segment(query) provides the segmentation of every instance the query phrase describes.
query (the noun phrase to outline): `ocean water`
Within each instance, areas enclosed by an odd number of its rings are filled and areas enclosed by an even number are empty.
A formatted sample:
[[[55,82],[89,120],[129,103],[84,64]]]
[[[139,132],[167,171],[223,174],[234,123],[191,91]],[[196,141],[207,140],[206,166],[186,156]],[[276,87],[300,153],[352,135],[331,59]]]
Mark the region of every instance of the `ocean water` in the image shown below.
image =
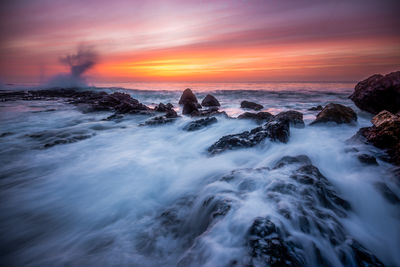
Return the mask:
[[[305,266],[318,266],[323,262],[332,266],[340,266],[340,247],[345,253],[352,254],[345,245],[328,242],[332,237],[340,241],[354,239],[388,266],[400,266],[400,213],[399,204],[390,200],[380,189],[384,185],[395,198],[400,196],[399,186],[391,173],[393,166],[377,158],[379,166],[362,164],[356,157],[360,152],[379,156],[382,152],[368,145],[349,145],[346,141],[362,127],[370,126],[371,115],[356,108],[348,98],[354,87],[354,83],[315,83],[155,84],[141,84],[98,85],[90,90],[123,91],[147,105],[171,102],[179,113],[178,100],[183,89],[190,86],[200,100],[208,93],[212,93],[220,102],[223,109],[233,118],[241,114],[240,104],[242,100],[257,101],[273,114],[292,109],[303,112],[306,125],[304,129],[290,128],[291,134],[288,144],[277,143],[266,140],[256,147],[226,152],[215,156],[207,154],[207,148],[223,136],[249,130],[258,126],[255,122],[218,117],[218,123],[194,132],[183,131],[183,127],[194,119],[184,116],[171,124],[149,127],[138,126],[150,116],[138,115],[126,115],[119,121],[102,120],[112,114],[108,112],[84,113],[80,109],[61,100],[0,102],[0,227],[2,261],[10,266],[245,266],[251,260],[248,240],[249,230],[256,218],[268,218],[284,230],[293,243]],[[352,206],[340,216],[316,202],[309,212],[299,194],[282,194],[270,197],[272,185],[292,185],[292,167],[272,168],[283,156],[306,155],[326,178],[333,191]],[[325,105],[331,102],[340,103],[351,107],[358,113],[357,125],[308,126],[318,112],[307,110],[316,105]],[[320,231],[316,222],[306,232],[295,223],[303,207],[307,212],[309,221],[315,221],[315,209],[330,215],[317,220],[328,232]],[[287,217],[280,210],[285,210],[292,215]],[[253,265],[266,265],[254,260]],[[69,140],[64,144],[58,144],[60,140]],[[349,152],[355,146],[359,152]],[[352,260],[347,265],[356,265]]]

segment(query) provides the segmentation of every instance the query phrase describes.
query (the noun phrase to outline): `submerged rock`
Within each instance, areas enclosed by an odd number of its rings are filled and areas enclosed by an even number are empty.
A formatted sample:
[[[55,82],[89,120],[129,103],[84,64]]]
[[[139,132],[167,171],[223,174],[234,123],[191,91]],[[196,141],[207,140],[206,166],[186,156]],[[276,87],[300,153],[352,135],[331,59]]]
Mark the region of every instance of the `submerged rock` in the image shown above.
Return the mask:
[[[314,107],[312,107],[307,110],[311,111],[319,111],[323,109],[324,108],[320,105]]]
[[[188,102],[194,103],[198,103],[198,101],[196,97],[190,88],[186,88],[188,89],[185,89],[180,98],[179,103],[180,104],[182,105]]]
[[[271,113],[267,112],[260,112],[256,113],[248,112],[244,112],[238,116],[238,119],[250,119],[258,121],[256,122],[268,121],[272,119],[273,117],[273,115]]]
[[[303,119],[303,114],[300,112],[292,110],[288,110],[290,111],[281,112],[275,116],[274,115],[274,120],[286,121],[287,122],[292,126],[296,128],[304,128],[305,126]]]
[[[175,121],[177,119],[175,118],[169,118],[165,116],[156,116],[158,117],[154,117],[147,120],[143,123],[139,124],[139,126],[150,126],[161,125],[171,123]]]
[[[359,161],[367,165],[378,165],[378,164],[375,157],[367,154],[361,154],[357,156]]]
[[[206,107],[215,106],[220,106],[220,104],[218,100],[212,95],[211,94],[207,94],[207,96],[205,97],[201,103],[201,105]]]
[[[387,111],[383,111],[378,114],[372,118],[373,127],[362,128],[349,140],[356,141],[362,141],[373,145],[379,148],[386,150],[390,158],[390,161],[400,166],[400,116],[395,115]]]
[[[284,143],[288,142],[289,136],[290,135],[289,128],[289,123],[284,121],[271,121],[265,125],[255,128],[250,131],[246,131],[242,133],[230,135],[225,136],[219,139],[218,141],[208,148],[208,152],[212,154],[217,154],[227,150],[233,150],[235,149],[252,147],[260,143],[265,139],[268,138],[273,141],[279,141]]]
[[[371,113],[376,114],[384,110],[386,110],[392,113],[400,112],[400,71],[396,71],[398,72],[393,72],[384,76],[379,74],[376,74],[362,81],[357,84],[353,93],[349,98],[361,109],[367,111]]]
[[[344,106],[340,104],[331,103],[326,106],[323,109],[317,116],[316,119],[309,125],[312,125],[324,123],[334,122],[338,124],[349,124],[353,123],[357,121],[357,116],[355,112],[349,107]]]
[[[254,102],[246,101],[246,100],[241,102],[241,108],[251,109],[255,110],[259,110],[263,109],[263,106]]]
[[[208,126],[212,124],[217,123],[217,119],[214,117],[208,117],[206,118],[205,118],[193,121],[187,124],[183,129],[187,131],[194,131],[199,130]]]

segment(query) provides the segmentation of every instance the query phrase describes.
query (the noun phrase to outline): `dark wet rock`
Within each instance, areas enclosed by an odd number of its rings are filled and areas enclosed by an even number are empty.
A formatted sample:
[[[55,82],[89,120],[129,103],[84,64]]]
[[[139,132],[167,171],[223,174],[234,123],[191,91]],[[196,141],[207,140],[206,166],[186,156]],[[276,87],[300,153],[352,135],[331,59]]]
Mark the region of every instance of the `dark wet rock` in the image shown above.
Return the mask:
[[[173,105],[170,103],[165,104],[161,103],[160,103],[154,107],[154,110],[158,112],[166,112],[173,109]]]
[[[340,124],[346,123],[347,124],[355,123],[357,120],[357,116],[355,112],[349,107],[344,106],[340,104],[331,103],[324,107],[324,108],[317,116],[316,118],[310,125],[333,122]]]
[[[197,114],[199,113],[199,111],[195,102],[186,101],[184,104],[182,112],[182,114],[186,115]]]
[[[182,105],[189,102],[190,103],[198,103],[198,101],[196,97],[190,88],[186,88],[188,89],[185,89],[180,98],[179,103],[180,104]]]
[[[313,107],[312,107],[307,110],[311,111],[320,111],[324,108],[320,105],[317,106]]]
[[[63,129],[58,130],[49,130],[38,132],[33,133],[24,135],[39,142],[38,149],[48,148],[62,144],[68,144],[78,142],[95,136],[96,135],[85,130],[79,131],[80,130]]]
[[[344,151],[344,152],[349,153],[353,153],[360,152],[358,151],[360,150],[355,147],[349,147],[351,148],[346,148]]]
[[[400,117],[391,113],[387,111],[383,111],[372,118],[373,127],[368,127],[362,128],[349,140],[352,142],[363,142],[371,144],[386,151],[389,157],[389,160],[395,164],[400,165]]]
[[[89,138],[93,136],[95,134],[88,134],[84,135],[74,135],[64,138],[59,138],[61,139],[56,138],[48,143],[44,144],[43,147],[44,148],[49,148],[57,145],[64,144],[69,144],[81,141]]]
[[[276,162],[273,168],[274,169],[282,168],[283,167],[287,165],[296,164],[302,164],[309,165],[311,164],[311,160],[305,155],[301,155],[293,157],[291,156],[286,156],[282,157],[279,161]]]
[[[391,203],[394,204],[398,204],[400,203],[400,199],[399,198],[385,183],[381,182],[377,182],[376,184],[375,182],[375,186],[379,191],[382,195],[384,197]]]
[[[175,110],[173,109],[171,109],[167,111],[165,115],[166,118],[175,118],[179,117],[179,116]]]
[[[207,109],[204,109],[192,112],[191,115],[192,116],[197,117],[201,117],[218,116],[222,115],[225,116],[226,118],[230,118],[229,117],[225,111],[219,111],[218,107],[211,107]]]
[[[358,156],[358,160],[363,163],[367,165],[378,165],[378,164],[375,157],[367,154],[361,154],[359,155]]]
[[[305,126],[303,119],[303,114],[300,112],[292,110],[288,110],[290,111],[281,112],[278,114],[274,116],[274,120],[286,121],[287,122],[292,126],[296,128],[304,128]]]
[[[241,108],[257,110],[259,110],[263,109],[263,106],[254,102],[246,101],[246,100],[241,102]]]
[[[273,141],[277,141],[285,143],[288,142],[289,137],[290,133],[289,128],[289,123],[282,121],[272,121],[263,126],[255,128],[250,131],[246,131],[242,133],[224,136],[211,146],[208,148],[208,152],[212,154],[220,153],[226,150],[233,150],[235,149],[252,147],[260,143],[265,139],[268,138]]]
[[[244,113],[239,115],[238,118],[239,119],[248,119],[255,120],[258,122],[268,121],[272,119],[273,117],[273,115],[271,113],[267,112],[260,112],[256,113],[248,112],[244,112]]]
[[[107,95],[103,97],[95,103],[92,106],[94,110],[112,110],[116,111],[120,113],[129,113],[134,114],[136,113],[147,114],[147,111],[151,109],[142,104],[137,100],[132,98],[129,94],[117,92]]]
[[[109,116],[103,119],[103,121],[113,121],[118,122],[122,120],[124,116],[121,114],[116,113],[114,114]]]
[[[349,98],[361,109],[367,111],[371,113],[376,114],[384,110],[386,110],[392,113],[400,112],[400,71],[396,71],[398,72],[393,72],[384,76],[379,74],[376,74],[362,81],[357,84],[353,93]]]
[[[69,103],[77,105],[85,105],[89,107],[86,111],[111,111],[126,114],[124,113],[135,114],[151,114],[151,109],[130,96],[129,94],[118,92],[110,94],[100,91],[87,91],[71,89],[49,89],[47,90],[34,90],[19,92],[12,92],[4,93],[0,96],[10,100],[15,100],[19,99],[24,100],[45,100],[64,99]]]
[[[218,100],[212,95],[211,94],[207,94],[207,95],[203,100],[201,103],[201,105],[205,107],[208,107],[215,106],[213,107],[220,106],[220,104]]]
[[[354,260],[356,264],[356,266],[366,266],[383,267],[385,266],[377,257],[372,254],[360,244],[360,243],[353,239],[351,239],[347,241],[346,245],[348,245],[352,250],[354,256]],[[341,258],[342,261],[345,266],[348,266],[353,263],[349,260],[345,260],[345,258]]]
[[[4,132],[0,134],[0,138],[12,135],[15,133],[12,132]]]
[[[300,266],[304,265],[303,259],[299,258],[294,249],[282,239],[282,234],[272,221],[268,218],[259,217],[255,219],[249,230],[248,237],[248,244],[250,251],[251,261],[251,265],[260,266]]]
[[[149,126],[162,125],[171,123],[175,121],[176,121],[176,117],[168,118],[170,117],[162,116],[156,116],[158,117],[154,117],[147,120],[143,123],[139,124],[139,126]]]
[[[208,126],[212,124],[217,123],[217,119],[214,117],[208,117],[206,118],[205,118],[193,121],[187,124],[183,129],[187,131],[194,131],[199,130]]]

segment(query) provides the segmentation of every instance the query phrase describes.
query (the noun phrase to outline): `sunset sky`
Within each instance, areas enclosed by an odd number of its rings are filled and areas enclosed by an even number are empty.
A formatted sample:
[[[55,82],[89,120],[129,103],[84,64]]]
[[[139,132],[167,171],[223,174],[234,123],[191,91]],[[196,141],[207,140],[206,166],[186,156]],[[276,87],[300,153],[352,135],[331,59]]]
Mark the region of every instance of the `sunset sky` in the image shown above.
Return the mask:
[[[163,0],[144,1],[140,0],[13,0],[0,3],[0,81],[4,83],[33,82],[43,81],[56,74],[69,71],[60,61],[60,57],[74,52],[79,45],[91,46],[99,55],[99,63],[86,74],[92,82],[154,81],[353,81],[362,79],[374,73],[385,73],[400,69],[400,1],[396,0],[233,0]]]

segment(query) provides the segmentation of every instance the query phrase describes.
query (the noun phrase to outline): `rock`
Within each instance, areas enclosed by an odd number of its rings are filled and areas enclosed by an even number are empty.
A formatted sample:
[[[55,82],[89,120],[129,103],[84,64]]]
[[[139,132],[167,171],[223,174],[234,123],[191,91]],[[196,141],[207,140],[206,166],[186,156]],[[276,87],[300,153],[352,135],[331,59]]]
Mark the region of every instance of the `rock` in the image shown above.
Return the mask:
[[[373,185],[379,190],[379,191],[382,195],[384,197],[391,203],[394,204],[398,204],[400,203],[400,199],[397,196],[385,183],[381,182],[378,182]]]
[[[400,112],[400,71],[396,71],[398,72],[393,72],[384,76],[382,75],[376,74],[362,81],[357,84],[353,93],[349,98],[361,109],[369,112],[375,114],[379,113],[381,111],[386,110],[392,113]]]
[[[175,118],[179,117],[177,113],[174,109],[171,109],[167,110],[167,111],[165,115],[166,118]]]
[[[206,107],[215,106],[220,106],[220,104],[218,100],[212,95],[211,94],[207,94],[207,96],[205,97],[201,103],[201,105]]]
[[[296,128],[304,128],[305,126],[303,119],[303,115],[302,113],[297,111],[289,110],[290,111],[281,112],[275,116],[274,115],[274,120],[279,120],[286,121],[292,126]]]
[[[177,119],[173,118],[168,118],[165,116],[159,116],[151,118],[143,123],[139,124],[139,126],[148,126],[161,125],[171,123],[175,121]]]
[[[182,114],[189,115],[191,115],[193,113],[197,114],[199,111],[195,102],[186,101],[184,104],[182,112]]]
[[[317,115],[316,119],[309,125],[321,124],[322,123],[334,122],[338,124],[342,124],[344,123],[349,124],[353,123],[357,121],[357,116],[355,112],[349,107],[344,106],[340,104],[331,103],[324,107],[324,109]]]
[[[197,103],[198,103],[198,101],[196,97],[190,88],[186,88],[188,89],[185,89],[180,98],[179,103],[180,104],[182,105],[188,102]]]
[[[258,121],[256,122],[268,121],[272,119],[273,117],[273,115],[271,113],[267,112],[260,112],[256,113],[248,112],[244,112],[238,116],[238,119],[250,119]]]
[[[229,117],[225,111],[219,111],[218,107],[210,107],[210,108],[196,111],[191,114],[191,116],[203,117],[206,116],[206,117],[218,115],[222,115],[228,118],[230,118]]]
[[[387,111],[383,111],[375,116],[371,120],[374,125],[372,127],[362,128],[350,139],[353,141],[363,141],[371,144],[379,148],[386,150],[390,158],[390,161],[400,166],[400,116],[394,115]]]
[[[359,161],[365,164],[370,165],[378,165],[378,164],[375,157],[367,154],[362,154],[358,155],[358,157]]]
[[[268,138],[274,141],[279,141],[285,143],[287,142],[290,134],[289,129],[289,123],[282,121],[272,121],[263,126],[255,128],[250,131],[246,131],[238,134],[228,135],[221,138],[218,141],[208,148],[208,152],[211,154],[217,154],[229,150],[252,147],[260,143],[265,139]]]
[[[308,110],[311,111],[319,111],[323,109],[324,108],[320,105],[317,105],[319,106],[309,108]]]
[[[242,101],[241,104],[241,108],[251,109],[255,110],[259,110],[263,109],[263,106],[254,102],[246,101]]]
[[[116,113],[114,114],[109,116],[103,119],[103,121],[111,121],[120,122],[123,118],[124,116],[118,113]]]
[[[156,106],[155,106],[154,110],[158,112],[166,112],[172,109],[173,109],[173,105],[170,103],[165,104],[161,103],[160,103]]]
[[[112,110],[116,111],[120,113],[141,113],[141,111],[145,111],[150,110],[148,107],[142,104],[137,100],[132,98],[129,94],[117,92],[109,95],[106,95],[100,99],[95,103],[91,106],[96,110]]]
[[[217,123],[217,119],[214,117],[208,117],[206,118],[205,118],[193,121],[187,124],[183,129],[187,131],[194,131],[199,130],[208,126],[212,124]]]

